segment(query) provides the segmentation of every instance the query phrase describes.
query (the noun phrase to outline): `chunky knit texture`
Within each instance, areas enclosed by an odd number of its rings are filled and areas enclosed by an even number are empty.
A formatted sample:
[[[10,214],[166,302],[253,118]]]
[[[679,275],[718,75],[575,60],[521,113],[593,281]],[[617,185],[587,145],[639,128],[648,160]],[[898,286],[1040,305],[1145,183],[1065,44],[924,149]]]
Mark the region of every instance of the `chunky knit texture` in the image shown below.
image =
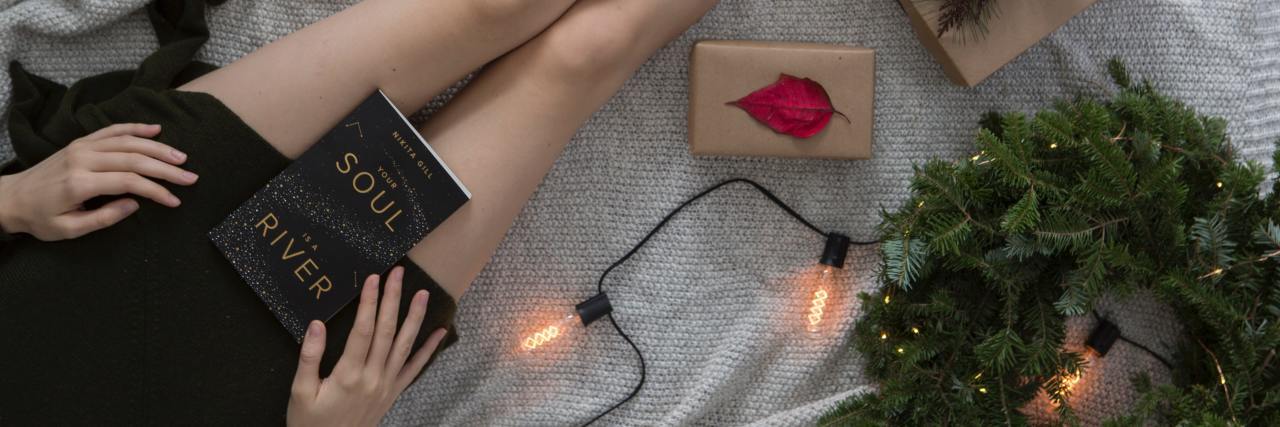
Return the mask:
[[[873,236],[880,209],[896,209],[905,196],[911,165],[932,157],[959,158],[970,154],[979,114],[991,110],[1034,111],[1063,96],[1104,96],[1112,91],[1103,67],[1109,56],[1124,57],[1133,73],[1154,79],[1163,91],[1231,122],[1229,132],[1246,157],[1265,162],[1273,141],[1280,136],[1280,3],[1263,0],[1206,3],[1196,0],[1102,0],[972,90],[951,85],[916,39],[898,2],[886,0],[727,0],[687,33],[656,54],[593,119],[581,129],[461,304],[457,320],[462,340],[446,351],[391,412],[389,424],[563,425],[581,422],[625,396],[638,377],[633,354],[605,323],[575,332],[536,356],[517,354],[518,339],[592,293],[596,276],[682,199],[722,177],[750,177],[770,187],[819,226],[865,238]],[[850,255],[847,283],[828,306],[836,329],[814,338],[801,331],[798,320],[806,302],[794,278],[814,265],[823,241],[746,188],[730,188],[695,205],[612,277],[607,285],[619,323],[630,332],[649,360],[649,382],[636,399],[604,420],[609,424],[808,424],[844,396],[873,389],[844,337],[859,311],[850,296],[874,286],[875,249],[856,247]],[[877,49],[876,119],[874,160],[835,161],[690,157],[685,142],[686,89],[689,48],[699,39],[752,39],[842,43]],[[18,59],[34,73],[65,83],[107,70],[133,68],[156,45],[138,0],[87,2],[0,0],[0,59]],[[274,39],[344,8],[348,1],[314,3],[296,0],[257,3],[234,0],[209,12],[212,36],[200,59],[223,65]],[[1157,381],[1168,377],[1158,363],[1122,342],[1093,372],[1077,402],[1086,422],[1121,412],[1134,396],[1126,381],[1131,373],[1150,370]],[[1103,306],[1131,338],[1166,352],[1176,323],[1158,303],[1142,298]],[[1093,320],[1081,318],[1068,336],[1082,340]],[[0,104],[9,102],[8,75],[0,78]],[[7,157],[7,132],[0,132],[0,159]]]

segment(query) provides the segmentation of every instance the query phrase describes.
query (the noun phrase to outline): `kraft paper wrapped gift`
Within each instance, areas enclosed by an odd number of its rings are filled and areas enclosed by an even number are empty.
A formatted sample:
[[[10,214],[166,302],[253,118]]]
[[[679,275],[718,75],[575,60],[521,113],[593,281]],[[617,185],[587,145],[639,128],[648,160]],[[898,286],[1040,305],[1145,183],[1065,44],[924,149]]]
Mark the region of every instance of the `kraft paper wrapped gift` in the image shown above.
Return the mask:
[[[922,44],[942,67],[945,74],[956,85],[972,87],[980,83],[997,70],[1064,24],[1071,18],[1093,4],[1097,0],[997,0],[995,13],[987,20],[985,33],[978,33],[970,29],[963,28],[952,30],[938,37],[938,18],[941,0],[899,0],[910,20],[912,26]]]
[[[874,51],[866,48],[836,45],[776,42],[736,41],[701,41],[694,46],[691,59],[688,118],[690,151],[695,155],[792,157],[846,159],[868,159],[872,156],[873,117],[875,76]],[[781,73],[814,80],[825,88],[835,109],[849,119],[834,115],[825,129],[810,138],[804,139],[777,133],[754,119],[744,110],[726,103],[737,100],[778,80]]]

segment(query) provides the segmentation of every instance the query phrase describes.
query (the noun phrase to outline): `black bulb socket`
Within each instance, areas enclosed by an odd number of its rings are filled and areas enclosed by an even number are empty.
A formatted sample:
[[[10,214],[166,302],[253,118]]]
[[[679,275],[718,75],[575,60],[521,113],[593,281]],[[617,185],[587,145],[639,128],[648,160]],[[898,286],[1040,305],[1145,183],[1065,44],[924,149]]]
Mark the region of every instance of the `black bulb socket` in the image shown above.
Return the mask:
[[[1099,319],[1099,323],[1095,327],[1085,342],[1086,347],[1093,352],[1099,357],[1105,356],[1120,336],[1121,332],[1117,325],[1104,319]]]
[[[598,319],[612,312],[612,307],[610,301],[605,293],[598,293],[598,294],[576,305],[575,309],[579,317],[584,326],[588,325]]]
[[[849,237],[838,233],[828,233],[823,252],[819,261],[820,264],[832,267],[843,269],[851,243]]]

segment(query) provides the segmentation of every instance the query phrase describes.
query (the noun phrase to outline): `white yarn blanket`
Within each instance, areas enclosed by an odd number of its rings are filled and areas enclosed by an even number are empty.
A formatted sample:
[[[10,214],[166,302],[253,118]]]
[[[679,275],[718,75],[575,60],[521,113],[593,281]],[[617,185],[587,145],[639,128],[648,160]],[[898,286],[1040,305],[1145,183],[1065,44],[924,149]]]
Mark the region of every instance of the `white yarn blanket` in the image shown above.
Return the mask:
[[[626,395],[639,376],[632,350],[603,322],[573,333],[533,357],[516,353],[519,338],[593,293],[598,273],[633,245],[666,212],[699,189],[727,177],[750,177],[768,186],[821,227],[845,232],[856,238],[873,238],[880,209],[896,209],[905,198],[912,165],[934,157],[958,159],[971,154],[978,117],[988,110],[1035,111],[1059,97],[1104,96],[1112,90],[1104,69],[1109,56],[1125,58],[1131,71],[1206,113],[1229,118],[1232,138],[1246,156],[1267,163],[1272,142],[1280,136],[1280,1],[1203,2],[1199,0],[1101,0],[974,89],[952,86],[916,38],[896,0],[725,0],[696,26],[658,53],[581,129],[512,228],[491,263],[462,299],[457,323],[462,337],[397,404],[385,422],[392,425],[569,425],[582,422]],[[604,420],[606,425],[809,424],[845,396],[874,390],[847,338],[859,311],[855,293],[873,288],[878,256],[873,248],[856,248],[850,255],[848,275],[828,306],[832,330],[811,337],[799,326],[808,291],[796,278],[813,266],[823,242],[754,192],[737,187],[705,199],[678,218],[629,263],[614,273],[607,286],[618,320],[642,348],[650,364],[647,384],[635,399]],[[690,157],[685,140],[688,55],[692,43],[701,39],[752,39],[842,43],[877,49],[874,160],[840,161]],[[66,84],[99,72],[133,67],[157,45],[138,0],[0,0],[0,60],[19,60],[33,72]],[[264,44],[346,7],[351,0],[258,2],[233,0],[209,13],[212,36],[200,59],[224,65]],[[1157,381],[1169,378],[1158,364],[1140,351],[1120,344],[1082,382],[1075,402],[1088,424],[1125,410],[1131,373],[1150,370]],[[1168,354],[1173,321],[1161,306],[1146,298],[1103,307],[1130,336]],[[11,90],[7,72],[0,79],[0,107],[7,111]],[[0,160],[11,156],[7,132],[0,132]],[[1081,320],[1069,336],[1081,341],[1091,321]]]

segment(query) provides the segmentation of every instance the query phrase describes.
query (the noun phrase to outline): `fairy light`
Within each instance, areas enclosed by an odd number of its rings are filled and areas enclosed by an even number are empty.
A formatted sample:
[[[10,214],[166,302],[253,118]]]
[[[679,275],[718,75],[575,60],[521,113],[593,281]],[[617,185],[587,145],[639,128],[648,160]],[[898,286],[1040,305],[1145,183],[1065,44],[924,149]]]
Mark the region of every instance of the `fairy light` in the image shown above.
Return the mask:
[[[913,326],[910,331],[914,334],[919,334],[920,332],[920,330],[916,327]]]
[[[886,332],[881,332],[880,337],[881,340],[887,340],[888,338],[888,333]]]
[[[891,301],[891,297],[887,292],[884,296],[883,301],[886,305],[890,303]]]
[[[902,347],[897,347],[896,351],[898,354],[902,354],[905,353],[905,349]]]
[[[1216,183],[1216,187],[1219,188],[1223,188],[1224,185],[1223,182],[1219,181]]]
[[[987,394],[988,393],[987,388],[983,387],[979,387],[981,388],[978,388],[978,391],[983,394]]]
[[[1083,377],[1083,372],[1078,370],[1073,374],[1069,374],[1065,373],[1060,376],[1061,380],[1061,390],[1068,393],[1072,391],[1076,385],[1080,382]]]
[[[1051,143],[1049,146],[1050,149],[1056,149],[1058,146],[1058,144],[1056,143]]]
[[[980,159],[981,158],[981,154],[978,154],[971,157],[971,161],[976,161]]]

